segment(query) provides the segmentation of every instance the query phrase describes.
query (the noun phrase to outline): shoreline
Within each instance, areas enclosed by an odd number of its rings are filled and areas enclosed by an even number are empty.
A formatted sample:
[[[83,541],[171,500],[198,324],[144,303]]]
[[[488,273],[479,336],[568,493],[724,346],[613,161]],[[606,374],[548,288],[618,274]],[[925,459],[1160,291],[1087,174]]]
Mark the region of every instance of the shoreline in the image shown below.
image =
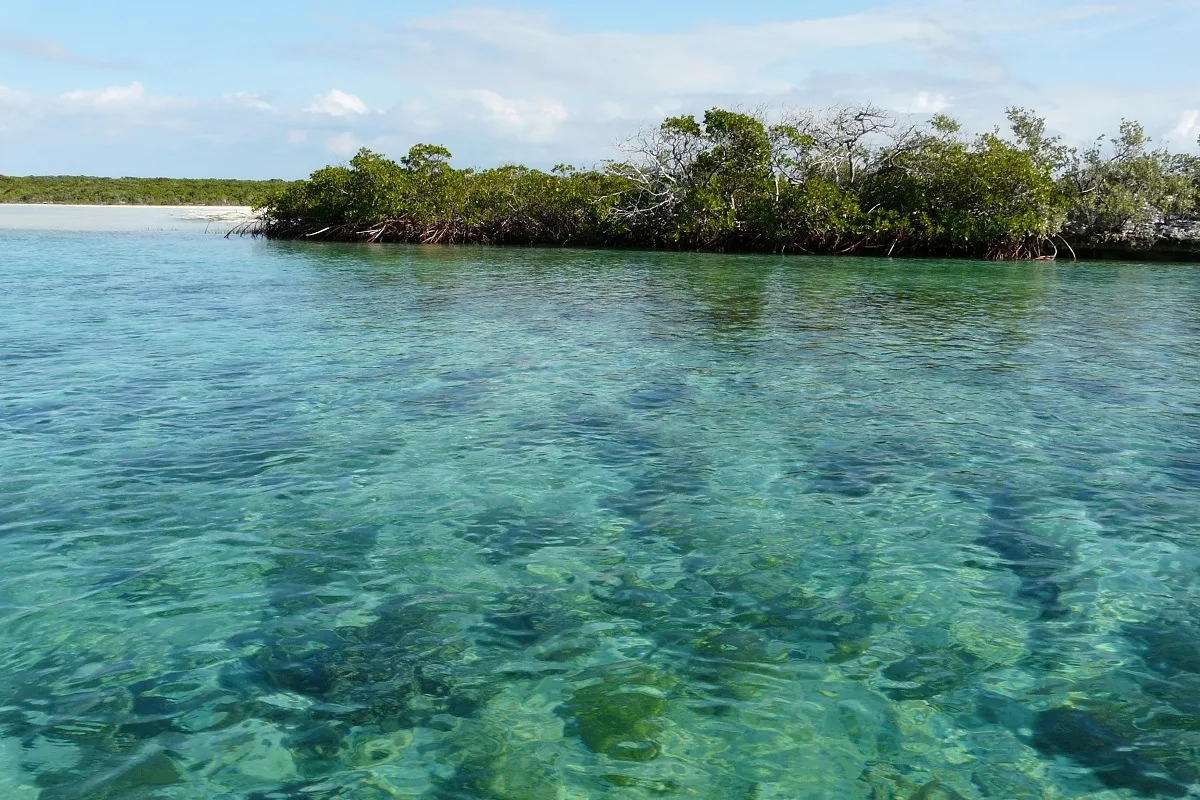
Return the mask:
[[[262,218],[251,206],[199,205],[40,203],[0,203],[0,231],[103,231],[196,230],[203,226],[205,231],[225,235],[242,235],[279,241],[369,243],[370,237],[331,230],[323,235],[280,235],[256,226]],[[910,252],[893,255],[867,248],[851,253],[789,251],[781,253],[751,248],[702,249],[624,246],[583,241],[565,244],[466,241],[452,243],[457,245],[527,249],[579,249],[601,251],[751,254],[790,256],[864,257],[868,258],[982,260],[978,257],[960,253]],[[1131,242],[1117,242],[1090,245],[1073,243],[1078,259],[1072,259],[1064,248],[1057,255],[1056,262],[1093,261],[1200,264],[1200,243],[1167,239],[1161,239],[1149,247]],[[372,242],[379,245],[420,245],[419,241],[388,237]],[[450,242],[441,242],[434,246],[452,246]]]
[[[530,250],[585,250],[599,252],[645,252],[739,256],[752,255],[785,257],[858,258],[887,260],[946,260],[997,263],[1069,263],[1093,261],[1152,263],[1200,264],[1200,242],[1176,241],[1164,239],[1149,243],[1127,241],[1093,244],[1069,243],[1071,248],[1061,248],[1053,255],[1038,257],[998,258],[964,252],[946,251],[935,249],[910,249],[893,254],[880,247],[859,248],[849,253],[818,249],[773,249],[749,247],[701,248],[674,247],[581,241],[563,243],[472,240],[450,241],[423,241],[418,238],[369,236],[377,232],[349,233],[332,228],[310,232],[276,233],[265,227],[256,227],[262,218],[251,217],[236,225],[229,235],[291,242],[336,244],[367,244],[380,247],[396,246],[439,247],[473,247]]]
[[[237,226],[253,222],[257,217],[251,206],[95,204],[15,203],[1,203],[0,208],[0,230],[56,231],[134,231],[157,230],[196,230],[216,226],[222,234]]]
[[[251,208],[251,206],[243,205],[197,204],[161,204],[139,203],[80,203],[26,202],[0,202],[0,207],[63,207],[86,208],[171,208],[175,209],[198,208]]]
[[[152,209],[186,211],[194,210],[235,211],[241,212],[248,216],[253,216],[253,207],[246,205],[223,205],[201,204],[177,205],[151,204],[91,204],[69,203],[48,203],[0,203],[0,208],[53,208],[76,209]]]

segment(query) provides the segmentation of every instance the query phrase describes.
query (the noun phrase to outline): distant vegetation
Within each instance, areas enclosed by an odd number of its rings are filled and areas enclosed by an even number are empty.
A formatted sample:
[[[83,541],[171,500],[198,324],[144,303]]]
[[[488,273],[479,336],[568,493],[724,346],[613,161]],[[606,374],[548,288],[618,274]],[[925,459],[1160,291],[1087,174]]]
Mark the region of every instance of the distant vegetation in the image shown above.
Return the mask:
[[[234,205],[243,206],[259,204],[286,185],[283,181],[259,181],[216,179],[106,178],[78,176],[43,176],[13,177],[0,175],[0,203],[42,203],[120,205]]]
[[[1072,149],[1046,133],[1045,121],[1022,109],[1009,109],[1009,131],[967,136],[953,119],[940,115],[923,124],[906,124],[873,107],[839,107],[772,117],[713,108],[702,117],[673,117],[627,142],[621,158],[588,170],[559,165],[549,173],[512,164],[482,171],[452,168],[447,149],[421,143],[397,163],[364,148],[345,166],[328,166],[272,195],[254,232],[273,237],[393,242],[472,243],[834,253],[923,254],[1024,258],[1054,255],[1060,248],[1152,236],[1158,220],[1195,212],[1200,194],[1200,159],[1153,148],[1141,125],[1131,122],[1087,149]]]

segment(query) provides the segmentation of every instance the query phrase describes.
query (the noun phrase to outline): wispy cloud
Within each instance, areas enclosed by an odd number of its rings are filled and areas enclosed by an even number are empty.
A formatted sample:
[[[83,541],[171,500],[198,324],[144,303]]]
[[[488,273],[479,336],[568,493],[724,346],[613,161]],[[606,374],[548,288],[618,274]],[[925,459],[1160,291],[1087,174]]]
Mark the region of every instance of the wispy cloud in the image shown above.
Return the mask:
[[[59,42],[47,39],[35,39],[5,36],[0,36],[0,52],[63,65],[109,69],[127,69],[136,66],[136,62],[131,59],[111,59],[92,56],[72,51]]]
[[[260,111],[269,111],[273,110],[273,106],[260,94],[243,90],[222,96],[224,100],[227,104],[237,107],[252,109]]]
[[[944,93],[922,91],[917,93],[908,101],[895,104],[895,109],[903,113],[924,114],[939,114],[950,108],[952,104]]]
[[[60,103],[70,108],[126,111],[133,110],[149,110],[175,108],[189,105],[188,101],[174,98],[153,95],[148,93],[141,82],[134,81],[126,85],[117,85],[96,89],[80,89],[62,93],[57,97]]]
[[[303,110],[309,113],[330,115],[336,117],[344,117],[369,114],[369,108],[363,100],[356,96],[333,88],[327,93],[314,96],[309,103]]]
[[[341,132],[328,137],[325,142],[325,149],[329,152],[339,156],[347,156],[351,155],[361,148],[362,144],[358,138],[351,132]]]
[[[31,105],[34,101],[34,96],[28,93],[0,85],[0,107],[7,106],[7,107],[26,106]]]
[[[878,0],[867,10],[848,13],[832,0],[809,4],[779,20],[700,24],[679,0],[679,24],[651,30],[635,20],[598,27],[572,17],[533,12],[502,0],[495,5],[444,11],[416,18],[382,5],[369,26],[329,21],[310,31],[311,44],[298,47],[270,39],[268,50],[303,58],[304,64],[264,57],[201,88],[168,70],[130,82],[93,82],[82,71],[73,91],[61,92],[61,70],[42,82],[30,71],[0,90],[0,165],[63,162],[96,160],[104,147],[126,147],[139,172],[154,172],[149,152],[196,170],[200,152],[232,172],[300,174],[365,145],[397,156],[418,140],[446,144],[462,164],[483,165],[512,160],[547,166],[561,160],[587,165],[611,156],[617,140],[668,115],[700,112],[709,107],[790,107],[873,101],[901,114],[953,113],[970,130],[990,130],[1010,104],[1030,107],[1046,115],[1051,129],[1077,144],[1114,129],[1122,116],[1142,120],[1155,138],[1195,152],[1200,123],[1200,83],[1175,65],[1189,55],[1179,34],[1168,52],[1161,36],[1200,22],[1198,0]],[[79,67],[122,64],[79,55],[52,41],[0,38],[0,51]],[[1100,53],[1120,43],[1137,70],[1117,70]]]
[[[1200,109],[1189,109],[1182,112],[1178,123],[1171,133],[1171,137],[1184,143],[1189,144],[1197,140],[1200,135]]]
[[[568,111],[561,102],[549,98],[531,99],[518,99],[506,98],[495,92],[486,90],[475,90],[465,94],[466,98],[478,104],[485,118],[498,132],[531,142],[539,142],[551,140],[568,116]]]
[[[430,85],[458,84],[485,77],[492,91],[557,91],[573,89],[637,92],[747,91],[784,90],[796,83],[797,72],[788,66],[811,60],[828,51],[844,47],[865,48],[889,44],[928,47],[951,43],[952,35],[937,18],[888,9],[867,13],[748,26],[706,26],[678,32],[650,33],[627,31],[568,31],[552,15],[507,9],[482,7],[415,19],[385,29],[374,38],[315,44],[297,50],[298,55],[371,62],[409,75],[420,74]]]
[[[145,87],[140,83],[136,81],[125,86],[113,86],[101,89],[75,90],[63,93],[58,97],[67,103],[106,107],[138,105],[146,99]]]
[[[996,38],[1018,36],[1028,40],[1076,35],[1099,28],[1149,19],[1175,6],[1171,0],[1144,0],[1140,3],[1038,2],[1034,0],[964,3],[953,0],[884,3],[866,11],[760,23],[687,26],[660,32],[628,30],[572,30],[556,15],[489,5],[374,26],[369,33],[355,29],[353,37],[342,41],[328,38],[294,50],[295,55],[367,63],[403,78],[419,77],[424,85],[463,87],[472,83],[502,94],[519,93],[781,93],[804,86],[806,76],[837,61],[830,53],[845,51],[849,69],[879,69],[924,62],[940,74],[962,75],[986,82],[1006,81],[1005,51]]]
[[[556,15],[490,6],[453,10],[418,18],[375,24],[340,43],[334,36],[292,52],[307,59],[322,58],[368,70],[375,80],[384,76],[403,91],[396,105],[424,102],[425,131],[453,133],[470,127],[472,139],[532,143],[563,140],[595,155],[633,127],[660,119],[663,112],[698,111],[710,105],[818,105],[836,102],[877,102],[901,113],[928,114],[953,111],[970,127],[990,129],[1008,105],[1048,105],[1056,74],[1047,70],[1045,80],[1030,78],[1023,57],[1073,36],[1089,38],[1111,29],[1178,11],[1178,0],[1144,0],[1140,3],[1009,0],[966,4],[952,0],[883,3],[867,11],[750,24],[688,25],[661,31],[574,29]],[[306,109],[348,117],[353,113],[324,96]],[[407,116],[393,113],[377,121],[415,130]],[[1146,118],[1151,127],[1162,124],[1160,109]],[[1068,136],[1083,132],[1066,118]],[[1107,113],[1110,104],[1088,93]],[[375,124],[362,115],[355,127]]]

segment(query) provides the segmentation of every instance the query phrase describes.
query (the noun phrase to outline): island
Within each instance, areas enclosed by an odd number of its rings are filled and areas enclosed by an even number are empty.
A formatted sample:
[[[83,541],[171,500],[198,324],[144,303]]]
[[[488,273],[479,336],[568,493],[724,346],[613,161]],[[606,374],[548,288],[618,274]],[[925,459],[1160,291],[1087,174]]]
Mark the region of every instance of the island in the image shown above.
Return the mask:
[[[941,114],[914,124],[871,106],[842,106],[780,113],[711,109],[702,116],[676,116],[627,140],[619,157],[587,170],[561,164],[548,172],[514,164],[482,170],[453,168],[448,148],[418,143],[398,162],[364,148],[345,165],[328,166],[269,195],[259,219],[239,228],[239,232],[287,239],[659,249],[704,251],[962,257],[1012,260],[1069,257],[1200,260],[1200,158],[1155,147],[1141,124],[1125,120],[1115,134],[1084,148],[1066,146],[1034,112],[1015,107],[1007,111],[1008,129],[968,136],[957,121]]]

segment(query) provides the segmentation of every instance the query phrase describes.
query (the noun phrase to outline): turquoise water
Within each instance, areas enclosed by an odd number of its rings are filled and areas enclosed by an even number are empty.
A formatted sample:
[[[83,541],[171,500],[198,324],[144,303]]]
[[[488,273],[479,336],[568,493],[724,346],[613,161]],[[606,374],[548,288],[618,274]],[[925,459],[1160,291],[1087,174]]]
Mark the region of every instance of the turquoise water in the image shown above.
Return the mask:
[[[0,233],[0,790],[4,798],[468,799],[699,798],[722,800],[1194,797],[1200,765],[1200,271],[1190,267],[1105,264],[1012,265],[506,250],[293,245],[179,233],[8,232]]]

